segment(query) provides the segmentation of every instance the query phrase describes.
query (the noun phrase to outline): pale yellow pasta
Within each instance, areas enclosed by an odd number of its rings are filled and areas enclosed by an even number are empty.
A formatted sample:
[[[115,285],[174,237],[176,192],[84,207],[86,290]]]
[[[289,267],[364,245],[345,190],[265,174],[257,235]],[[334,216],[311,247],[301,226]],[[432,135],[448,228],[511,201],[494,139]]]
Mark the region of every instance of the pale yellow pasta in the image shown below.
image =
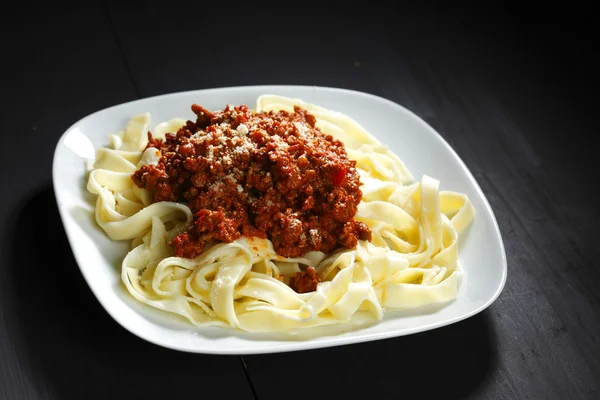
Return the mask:
[[[367,224],[372,232],[372,241],[360,241],[355,248],[338,250],[330,255],[312,251],[300,258],[285,258],[276,254],[270,240],[244,237],[234,242],[214,244],[194,259],[176,258],[167,243],[192,222],[192,213],[186,205],[172,202],[151,203],[151,193],[134,185],[130,175],[144,164],[157,164],[161,153],[152,147],[145,151],[151,115],[147,113],[134,116],[123,131],[109,136],[109,147],[97,149],[96,160],[88,178],[87,190],[97,195],[95,217],[98,224],[112,240],[131,240],[132,249],[123,260],[121,278],[129,293],[136,299],[152,307],[183,316],[196,327],[212,325],[254,332],[277,331],[348,322],[358,312],[366,312],[378,320],[382,319],[385,309],[408,309],[451,301],[456,298],[461,270],[458,258],[458,237],[474,217],[474,210],[467,196],[460,193],[439,191],[439,181],[426,175],[416,182],[400,158],[348,116],[296,99],[264,94],[257,99],[255,111],[292,110],[296,103],[316,116],[318,128],[342,141],[361,175],[363,198],[355,218]],[[299,294],[277,278],[282,274],[286,279],[307,266],[315,268],[322,280],[315,292]],[[186,123],[184,119],[174,119],[157,125],[152,131],[156,137],[161,137]]]

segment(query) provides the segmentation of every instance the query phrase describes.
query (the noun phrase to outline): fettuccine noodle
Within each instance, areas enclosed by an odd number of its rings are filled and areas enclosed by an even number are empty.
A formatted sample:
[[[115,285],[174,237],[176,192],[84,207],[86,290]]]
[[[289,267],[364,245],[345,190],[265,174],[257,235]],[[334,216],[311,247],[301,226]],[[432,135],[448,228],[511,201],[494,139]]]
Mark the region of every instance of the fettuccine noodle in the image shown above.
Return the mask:
[[[121,279],[130,294],[142,303],[184,317],[195,326],[222,326],[253,332],[277,331],[348,322],[357,311],[367,312],[380,321],[386,309],[409,309],[452,301],[456,298],[461,270],[458,258],[458,238],[474,217],[474,210],[466,194],[439,190],[439,182],[428,175],[415,182],[402,160],[348,116],[296,99],[264,94],[257,99],[255,111],[285,110],[292,112],[294,104],[306,109],[316,117],[318,128],[344,143],[349,158],[355,160],[361,178],[363,197],[354,219],[366,224],[372,232],[371,242],[360,240],[354,249],[340,249],[331,254],[312,251],[299,258],[286,258],[276,254],[269,239],[243,237],[231,243],[214,244],[194,259],[175,257],[168,243],[192,222],[192,212],[185,204],[166,201],[151,203],[151,194],[132,183],[131,174],[145,164],[157,164],[161,152],[151,147],[144,151],[151,119],[148,113],[133,116],[124,131],[109,136],[109,147],[97,149],[95,164],[89,175],[87,189],[97,195],[94,218],[111,240],[131,240],[132,248],[122,262]],[[314,292],[298,294],[276,276],[292,277],[302,267],[314,267],[322,280]],[[185,124],[185,119],[175,119],[159,124],[152,130],[154,137],[161,137]]]

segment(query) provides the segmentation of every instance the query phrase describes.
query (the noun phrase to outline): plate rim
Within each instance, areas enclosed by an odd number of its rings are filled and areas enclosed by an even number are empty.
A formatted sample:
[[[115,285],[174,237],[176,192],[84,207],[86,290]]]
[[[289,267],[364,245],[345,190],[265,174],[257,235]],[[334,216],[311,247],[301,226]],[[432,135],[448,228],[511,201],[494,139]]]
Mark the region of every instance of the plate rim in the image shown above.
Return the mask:
[[[106,107],[86,115],[73,123],[62,133],[55,146],[52,167],[52,183],[56,204],[68,243],[79,270],[96,299],[115,322],[134,335],[152,344],[178,351],[200,354],[232,355],[269,354],[310,350],[370,342],[424,332],[454,324],[478,314],[486,309],[497,300],[506,285],[508,270],[504,240],[493,209],[475,177],[459,155],[443,136],[421,117],[403,105],[381,96],[366,92],[332,86],[306,85],[239,85],[233,86],[213,87],[172,92],[136,99]],[[61,204],[61,194],[58,189],[58,180],[57,171],[60,161],[58,156],[60,147],[64,145],[64,138],[77,126],[99,114],[125,106],[133,106],[139,103],[198,93],[205,95],[215,92],[258,89],[268,94],[269,90],[287,90],[291,91],[306,90],[344,93],[366,97],[398,107],[415,119],[435,136],[458,163],[484,204],[486,211],[491,217],[492,226],[498,239],[502,272],[495,291],[485,302],[469,311],[444,320],[405,329],[400,333],[395,330],[371,333],[367,336],[351,336],[347,337],[327,336],[328,340],[315,342],[311,340],[293,341],[277,341],[278,345],[270,348],[259,347],[237,348],[230,350],[219,346],[198,348],[193,348],[157,340],[151,335],[147,335],[131,328],[116,312],[106,305],[104,297],[96,291],[95,286],[90,283],[90,278],[79,253],[75,250],[74,237],[69,231],[66,224],[67,214]]]

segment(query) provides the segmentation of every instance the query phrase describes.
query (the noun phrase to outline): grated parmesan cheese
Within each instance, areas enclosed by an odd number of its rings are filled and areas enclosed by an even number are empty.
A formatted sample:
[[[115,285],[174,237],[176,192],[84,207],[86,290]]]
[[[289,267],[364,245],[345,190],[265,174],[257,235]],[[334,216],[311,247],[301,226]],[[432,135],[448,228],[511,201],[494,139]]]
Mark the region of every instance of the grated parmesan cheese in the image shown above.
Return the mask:
[[[249,132],[249,131],[248,127],[244,124],[240,124],[237,128],[237,133],[240,135],[244,136],[248,134]]]

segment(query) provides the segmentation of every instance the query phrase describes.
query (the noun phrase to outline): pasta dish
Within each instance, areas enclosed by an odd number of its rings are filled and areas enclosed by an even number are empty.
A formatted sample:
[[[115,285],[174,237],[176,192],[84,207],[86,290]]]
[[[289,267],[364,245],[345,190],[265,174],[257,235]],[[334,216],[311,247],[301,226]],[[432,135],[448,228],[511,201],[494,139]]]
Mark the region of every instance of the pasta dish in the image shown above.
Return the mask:
[[[358,312],[367,312],[380,321],[386,309],[414,309],[429,305],[443,305],[456,299],[461,271],[458,254],[458,238],[474,217],[474,210],[466,194],[440,190],[440,182],[426,174],[416,181],[400,158],[348,115],[296,99],[267,94],[260,96],[252,110],[245,105],[228,106],[212,112],[195,103],[191,107],[196,121],[175,118],[150,127],[151,116],[148,112],[133,116],[122,131],[109,135],[109,146],[98,148],[87,179],[87,190],[96,195],[95,221],[112,241],[131,241],[131,247],[121,264],[121,279],[129,294],[142,303],[183,317],[196,326],[222,326],[252,332],[280,331],[348,322]]]

